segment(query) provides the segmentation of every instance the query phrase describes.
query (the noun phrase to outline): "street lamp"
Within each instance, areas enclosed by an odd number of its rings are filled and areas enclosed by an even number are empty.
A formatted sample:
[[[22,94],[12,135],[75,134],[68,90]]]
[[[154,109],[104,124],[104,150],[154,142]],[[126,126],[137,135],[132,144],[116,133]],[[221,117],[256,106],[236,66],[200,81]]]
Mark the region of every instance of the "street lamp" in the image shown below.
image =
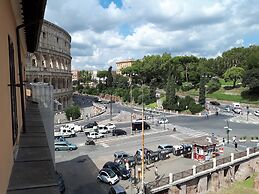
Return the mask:
[[[249,110],[249,106],[246,107],[247,111],[247,120],[248,122],[248,118],[250,111]]]
[[[144,193],[144,94],[143,79],[142,82],[142,156],[141,171],[141,176],[142,174],[141,181],[141,185],[142,193]]]
[[[225,131],[226,129],[227,137],[227,142],[229,145],[229,132],[233,130],[230,128],[229,129],[229,124],[227,120],[227,126],[224,127]]]

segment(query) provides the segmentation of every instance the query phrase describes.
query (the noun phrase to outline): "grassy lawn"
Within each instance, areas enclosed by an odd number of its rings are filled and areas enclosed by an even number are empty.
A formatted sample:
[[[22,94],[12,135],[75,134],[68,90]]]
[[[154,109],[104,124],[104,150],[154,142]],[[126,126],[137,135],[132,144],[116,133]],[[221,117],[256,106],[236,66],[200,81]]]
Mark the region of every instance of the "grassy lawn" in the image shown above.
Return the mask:
[[[230,187],[226,188],[223,189],[217,192],[210,192],[207,194],[254,194],[258,193],[253,188],[254,181],[255,175],[246,180],[241,182],[237,182],[233,183]]]
[[[157,103],[155,102],[147,105],[145,105],[145,108],[153,108],[151,109],[156,108],[157,108]]]

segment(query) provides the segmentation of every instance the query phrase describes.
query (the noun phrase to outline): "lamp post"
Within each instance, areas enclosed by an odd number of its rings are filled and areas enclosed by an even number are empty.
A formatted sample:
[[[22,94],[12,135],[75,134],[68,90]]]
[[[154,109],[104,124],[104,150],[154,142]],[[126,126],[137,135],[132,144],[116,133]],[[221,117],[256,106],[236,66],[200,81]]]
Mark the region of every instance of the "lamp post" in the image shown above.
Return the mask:
[[[143,80],[142,83],[142,155],[141,170],[141,185],[142,193],[144,193],[144,150],[145,152],[144,147],[144,95]]]
[[[247,111],[247,120],[248,122],[248,118],[250,111],[249,110],[249,106],[246,107]]]
[[[112,93],[111,91],[110,100],[110,121],[112,121]]]
[[[230,128],[229,129],[229,124],[227,120],[227,126],[224,127],[225,131],[226,129],[227,137],[227,142],[229,145],[229,132],[233,130]]]
[[[132,98],[133,100],[132,93],[132,76],[130,73],[130,81],[129,79],[130,83],[130,100],[131,114],[130,113],[131,121],[131,127],[130,125],[131,136],[133,134],[132,127],[132,120],[133,112],[132,114],[133,108],[133,103]]]

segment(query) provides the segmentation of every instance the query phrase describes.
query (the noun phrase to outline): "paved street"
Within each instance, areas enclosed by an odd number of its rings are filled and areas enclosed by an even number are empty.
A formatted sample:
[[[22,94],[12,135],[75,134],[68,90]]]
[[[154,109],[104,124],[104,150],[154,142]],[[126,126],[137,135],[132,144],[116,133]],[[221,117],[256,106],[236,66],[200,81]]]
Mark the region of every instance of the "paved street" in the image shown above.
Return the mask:
[[[134,155],[137,149],[141,148],[141,133],[130,135],[130,128],[131,124],[129,120],[126,116],[130,116],[130,110],[135,114],[139,114],[139,110],[132,110],[119,104],[113,104],[113,120],[112,122],[116,124],[117,128],[121,128],[127,131],[128,136],[114,137],[109,134],[105,138],[96,140],[96,146],[85,145],[86,137],[84,133],[79,133],[76,137],[67,139],[69,142],[74,143],[78,146],[78,150],[65,152],[56,152],[56,158],[57,168],[64,176],[67,187],[66,193],[88,193],[97,194],[108,193],[109,186],[102,183],[97,182],[96,178],[99,170],[108,161],[114,161],[113,153],[117,151],[124,151],[130,154]],[[220,115],[212,115],[207,118],[204,116],[192,116],[170,115],[165,116],[169,119],[169,124],[163,125],[156,124],[161,115],[154,115],[153,119],[146,120],[151,126],[151,130],[145,131],[145,147],[156,151],[159,144],[169,144],[176,145],[182,143],[186,139],[193,137],[198,137],[214,134],[221,137],[226,136],[226,132],[224,128],[229,120],[229,127],[233,129],[230,133],[230,138],[235,135],[238,137],[255,135],[259,136],[259,130],[258,125],[233,122],[230,120],[234,116]],[[199,163],[193,160],[171,155],[171,158],[154,164],[158,167],[160,176],[166,176],[170,172],[174,173],[189,169],[194,165]],[[78,122],[79,124],[83,125],[89,122],[96,121],[104,124],[110,122],[109,105],[107,111],[103,114],[91,119]],[[134,189],[129,181],[120,180],[120,184],[127,189],[128,193],[133,193]],[[145,180],[150,181],[154,180],[154,168],[151,168],[145,172]],[[247,146],[255,146],[256,143],[247,142],[238,144],[238,150],[245,150]],[[231,141],[230,145],[226,145],[224,154],[227,155],[235,151]],[[176,126],[176,133],[172,130]],[[118,118],[121,118],[121,122],[118,122]]]

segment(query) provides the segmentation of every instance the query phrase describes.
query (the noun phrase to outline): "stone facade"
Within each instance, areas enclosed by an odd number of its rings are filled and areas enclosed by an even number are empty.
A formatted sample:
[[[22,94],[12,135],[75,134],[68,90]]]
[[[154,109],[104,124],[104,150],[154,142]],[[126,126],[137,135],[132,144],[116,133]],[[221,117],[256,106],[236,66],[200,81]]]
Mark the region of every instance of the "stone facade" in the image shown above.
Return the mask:
[[[128,59],[130,60],[125,60],[116,62],[117,71],[116,72],[117,74],[121,74],[122,69],[124,69],[124,68],[132,66],[132,63],[135,61],[132,59]]]
[[[72,104],[72,96],[73,92],[72,85],[71,60],[72,59],[70,51],[71,45],[71,37],[65,30],[54,24],[45,20],[44,20],[40,36],[38,48],[36,52],[32,53],[28,53],[26,71],[26,78],[28,83],[32,83],[39,82],[48,83],[53,85],[54,91],[54,110],[57,111],[63,110],[63,109]]]

